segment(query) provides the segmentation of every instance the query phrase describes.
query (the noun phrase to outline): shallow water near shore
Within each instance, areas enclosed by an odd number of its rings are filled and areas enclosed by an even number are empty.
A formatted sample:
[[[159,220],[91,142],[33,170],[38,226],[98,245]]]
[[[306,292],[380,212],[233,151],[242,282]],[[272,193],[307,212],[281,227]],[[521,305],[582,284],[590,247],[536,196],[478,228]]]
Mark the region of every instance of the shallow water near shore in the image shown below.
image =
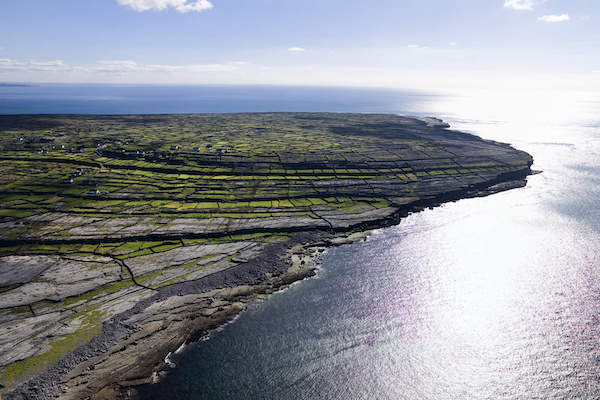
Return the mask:
[[[452,124],[452,128],[472,132],[486,138],[510,143],[534,156],[534,168],[544,172],[530,177],[527,187],[482,198],[463,200],[409,216],[398,226],[375,231],[367,240],[328,250],[318,275],[250,306],[235,322],[212,334],[210,340],[189,345],[181,354],[171,357],[178,366],[157,384],[138,388],[142,399],[552,399],[600,397],[600,206],[600,101],[589,94],[556,92],[520,93],[485,92],[438,96],[403,92],[349,91],[270,88],[268,92],[231,88],[224,92],[212,87],[207,93],[185,89],[190,100],[199,96],[203,101],[190,101],[178,112],[315,111],[389,112],[439,116]],[[79,106],[96,113],[117,109],[126,112],[175,112],[177,92],[171,92],[117,91],[104,88],[97,103],[70,98],[57,112],[77,112]],[[27,88],[11,88],[12,93],[27,105],[28,99],[20,96]],[[60,99],[66,95],[43,87],[45,95]],[[24,107],[5,96],[5,107]]]
[[[530,177],[528,187],[483,198],[464,200],[409,216],[398,226],[376,231],[365,241],[328,250],[319,274],[248,308],[236,321],[204,342],[192,345],[173,360],[179,365],[157,384],[140,388],[141,397],[152,399],[457,399],[598,398],[600,394],[600,322],[600,210],[596,203],[600,193],[600,104],[575,95],[571,98],[546,96],[533,100],[514,98],[496,98],[471,96],[443,97],[412,104],[408,111],[441,116],[458,129],[472,131],[490,139],[509,142],[535,156],[535,168],[545,172]]]

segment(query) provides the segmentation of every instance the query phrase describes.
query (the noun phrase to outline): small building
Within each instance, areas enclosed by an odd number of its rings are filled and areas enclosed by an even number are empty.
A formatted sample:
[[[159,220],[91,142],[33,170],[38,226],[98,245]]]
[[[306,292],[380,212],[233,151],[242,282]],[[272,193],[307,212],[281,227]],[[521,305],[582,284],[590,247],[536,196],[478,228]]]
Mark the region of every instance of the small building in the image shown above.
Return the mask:
[[[200,152],[200,147],[193,147],[193,151],[196,152]]]
[[[206,147],[207,150],[211,150],[213,146],[211,144],[207,144]]]
[[[174,151],[179,150],[179,146],[177,145],[172,145],[170,148],[170,150]]]
[[[72,184],[73,182],[73,178],[65,178],[67,179],[63,179],[62,182],[62,183],[67,184]]]
[[[100,193],[101,192],[97,189],[93,189],[87,192],[89,193],[87,194],[92,195],[99,195]]]

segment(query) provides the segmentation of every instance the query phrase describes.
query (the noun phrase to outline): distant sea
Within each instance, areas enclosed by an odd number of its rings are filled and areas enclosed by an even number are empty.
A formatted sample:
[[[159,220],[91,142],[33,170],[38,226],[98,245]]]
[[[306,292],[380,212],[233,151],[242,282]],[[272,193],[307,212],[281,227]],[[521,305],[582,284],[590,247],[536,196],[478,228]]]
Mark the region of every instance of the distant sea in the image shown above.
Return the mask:
[[[433,399],[600,399],[600,118],[600,98],[594,94],[560,91],[469,90],[446,94],[406,91],[318,88],[266,87],[44,86],[34,87],[0,87],[0,113],[161,113],[283,111],[384,112],[442,117],[456,129],[468,131],[489,139],[507,142],[534,155],[534,168],[544,172],[530,177],[527,187],[482,198],[463,200],[409,216],[398,226],[375,231],[366,241],[328,250],[318,275],[250,306],[235,322],[212,334],[208,340],[192,344],[173,358],[177,365],[160,383],[139,388],[141,399],[300,399]]]
[[[296,112],[300,111],[311,112],[325,111],[336,112],[393,112],[407,107],[417,99],[426,99],[430,96],[426,93],[391,90],[303,87],[259,86],[175,86],[87,85],[33,84],[28,86],[0,85],[0,114],[153,114],[176,113],[220,113],[243,112]]]

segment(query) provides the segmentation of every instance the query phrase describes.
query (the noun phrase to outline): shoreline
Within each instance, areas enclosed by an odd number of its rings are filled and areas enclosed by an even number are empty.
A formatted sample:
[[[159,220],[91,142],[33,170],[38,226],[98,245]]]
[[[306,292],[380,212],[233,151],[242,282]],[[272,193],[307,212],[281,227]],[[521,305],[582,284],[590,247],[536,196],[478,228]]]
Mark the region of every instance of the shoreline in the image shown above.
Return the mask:
[[[255,258],[247,262],[203,278],[199,280],[159,289],[155,295],[142,301],[132,308],[104,323],[103,333],[64,357],[57,363],[42,373],[19,385],[6,394],[6,399],[76,399],[88,397],[94,399],[135,399],[135,386],[149,384],[164,371],[171,368],[166,361],[169,354],[176,351],[183,345],[197,341],[231,322],[244,310],[246,305],[257,299],[285,289],[295,282],[314,276],[319,266],[321,249],[348,244],[365,237],[370,231],[394,226],[409,214],[463,199],[481,197],[526,186],[526,177],[534,173],[529,169],[498,176],[494,179],[474,186],[466,190],[456,190],[428,199],[419,200],[399,208],[392,215],[376,220],[358,223],[346,229],[323,231],[318,230],[294,234],[289,242],[269,245]],[[168,327],[155,328],[154,332],[160,332],[163,336],[146,340],[153,334],[144,328],[136,329],[130,319],[153,307],[163,307],[160,315],[173,317],[173,310],[177,311],[176,317]],[[111,365],[115,364],[115,355],[120,353],[121,360],[127,360],[141,353],[149,356],[133,368],[129,366],[127,379],[122,379],[95,366],[112,358]]]
[[[40,177],[14,183],[5,194],[4,234],[0,236],[7,285],[0,293],[6,306],[2,311],[5,340],[0,346],[3,366],[0,396],[6,399],[132,399],[135,386],[147,384],[171,367],[168,355],[233,320],[250,302],[286,288],[291,284],[314,275],[323,249],[356,241],[370,231],[396,225],[409,214],[465,198],[478,197],[525,186],[533,161],[532,156],[509,145],[451,129],[442,120],[375,114],[285,113],[274,114],[96,117],[75,116],[58,121],[44,117],[1,120],[3,126],[52,126],[53,137],[45,131],[28,135],[12,128],[2,160],[20,174],[24,165]],[[209,145],[198,147],[199,138],[187,139],[181,134],[166,142],[162,139],[173,125],[197,133],[209,143],[230,143],[231,154],[215,156]],[[47,159],[36,155],[38,139],[71,142]],[[58,174],[71,173],[72,178],[48,183],[43,171],[58,162]],[[37,196],[31,211],[21,211],[18,204],[22,196]],[[129,145],[112,137],[120,129],[138,149],[131,158]],[[81,130],[92,127],[98,132],[96,142]],[[89,182],[101,182],[104,190],[89,190]],[[63,149],[68,146],[82,146],[80,152]],[[160,141],[163,150],[153,147],[152,140]]]

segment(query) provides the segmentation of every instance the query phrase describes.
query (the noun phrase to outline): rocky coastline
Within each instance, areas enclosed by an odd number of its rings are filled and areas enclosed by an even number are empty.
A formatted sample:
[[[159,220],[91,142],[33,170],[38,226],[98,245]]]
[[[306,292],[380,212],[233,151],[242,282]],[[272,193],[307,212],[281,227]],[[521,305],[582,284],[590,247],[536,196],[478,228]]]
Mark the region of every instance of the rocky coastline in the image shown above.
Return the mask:
[[[295,282],[313,276],[319,265],[321,253],[328,247],[348,244],[365,237],[369,230],[385,228],[396,225],[409,214],[463,199],[486,196],[508,190],[524,187],[531,170],[526,170],[516,173],[508,174],[465,191],[446,193],[437,198],[416,202],[383,219],[359,224],[346,231],[316,232],[298,234],[286,243],[270,245],[258,256],[244,265],[217,273],[201,280],[159,290],[154,296],[140,303],[135,307],[105,323],[102,334],[70,354],[44,373],[19,386],[7,399],[23,399],[42,400],[55,398],[68,399],[136,399],[135,386],[151,383],[171,368],[166,361],[168,355],[187,343],[199,340],[234,319],[249,302],[283,289]],[[136,327],[147,309],[152,309],[151,328]],[[127,366],[127,373],[123,375],[121,366]],[[104,363],[102,370],[95,366]]]
[[[324,249],[358,240],[371,230],[396,225],[409,214],[457,200],[488,195],[525,186],[533,161],[531,156],[502,143],[484,140],[469,134],[447,130],[447,125],[437,119],[319,114],[276,115],[269,123],[281,120],[326,121],[327,137],[345,141],[343,171],[326,172],[323,167],[333,165],[310,152],[294,154],[298,161],[313,157],[306,170],[295,170],[307,178],[287,177],[285,197],[292,207],[283,208],[283,200],[269,200],[270,209],[262,208],[263,199],[253,208],[237,206],[250,188],[256,197],[282,199],[282,192],[258,195],[249,180],[228,189],[238,197],[218,201],[218,211],[189,212],[187,207],[207,201],[188,195],[177,203],[178,211],[161,208],[155,213],[111,210],[89,212],[79,203],[57,211],[7,218],[0,222],[7,229],[0,240],[8,255],[0,256],[0,276],[8,280],[0,294],[0,329],[5,329],[5,340],[0,342],[0,361],[18,382],[2,392],[4,399],[135,399],[135,387],[152,382],[170,369],[169,355],[185,344],[200,339],[235,318],[249,302],[286,288],[290,284],[314,275]],[[98,174],[137,171],[145,177],[172,179],[172,162],[108,161],[96,151],[87,158],[99,163]],[[228,167],[233,171],[229,178],[236,182],[235,174],[258,178],[237,161],[226,167],[208,158],[198,164],[183,156],[180,164],[188,167],[190,176],[206,174],[205,163],[216,163],[212,179],[221,179]],[[112,208],[124,194],[109,200],[81,197],[88,208],[98,203]],[[359,154],[351,148],[362,140],[377,149]],[[293,164],[283,162],[284,155],[271,165],[268,179],[279,179],[274,166]],[[88,267],[80,281],[65,273]],[[48,364],[42,368],[26,364],[37,357]],[[47,331],[21,340],[27,329]],[[23,158],[20,153],[5,157],[8,163]],[[78,155],[63,163],[70,166],[79,163]],[[69,343],[52,357],[57,344]],[[28,186],[11,184],[21,193]],[[341,131],[340,122],[354,121]],[[36,346],[50,348],[52,352],[35,350]],[[39,160],[27,160],[38,168]],[[154,199],[152,207],[164,207]],[[55,293],[43,288],[50,283]],[[203,165],[192,172],[190,165]],[[54,262],[52,267],[36,265]]]

